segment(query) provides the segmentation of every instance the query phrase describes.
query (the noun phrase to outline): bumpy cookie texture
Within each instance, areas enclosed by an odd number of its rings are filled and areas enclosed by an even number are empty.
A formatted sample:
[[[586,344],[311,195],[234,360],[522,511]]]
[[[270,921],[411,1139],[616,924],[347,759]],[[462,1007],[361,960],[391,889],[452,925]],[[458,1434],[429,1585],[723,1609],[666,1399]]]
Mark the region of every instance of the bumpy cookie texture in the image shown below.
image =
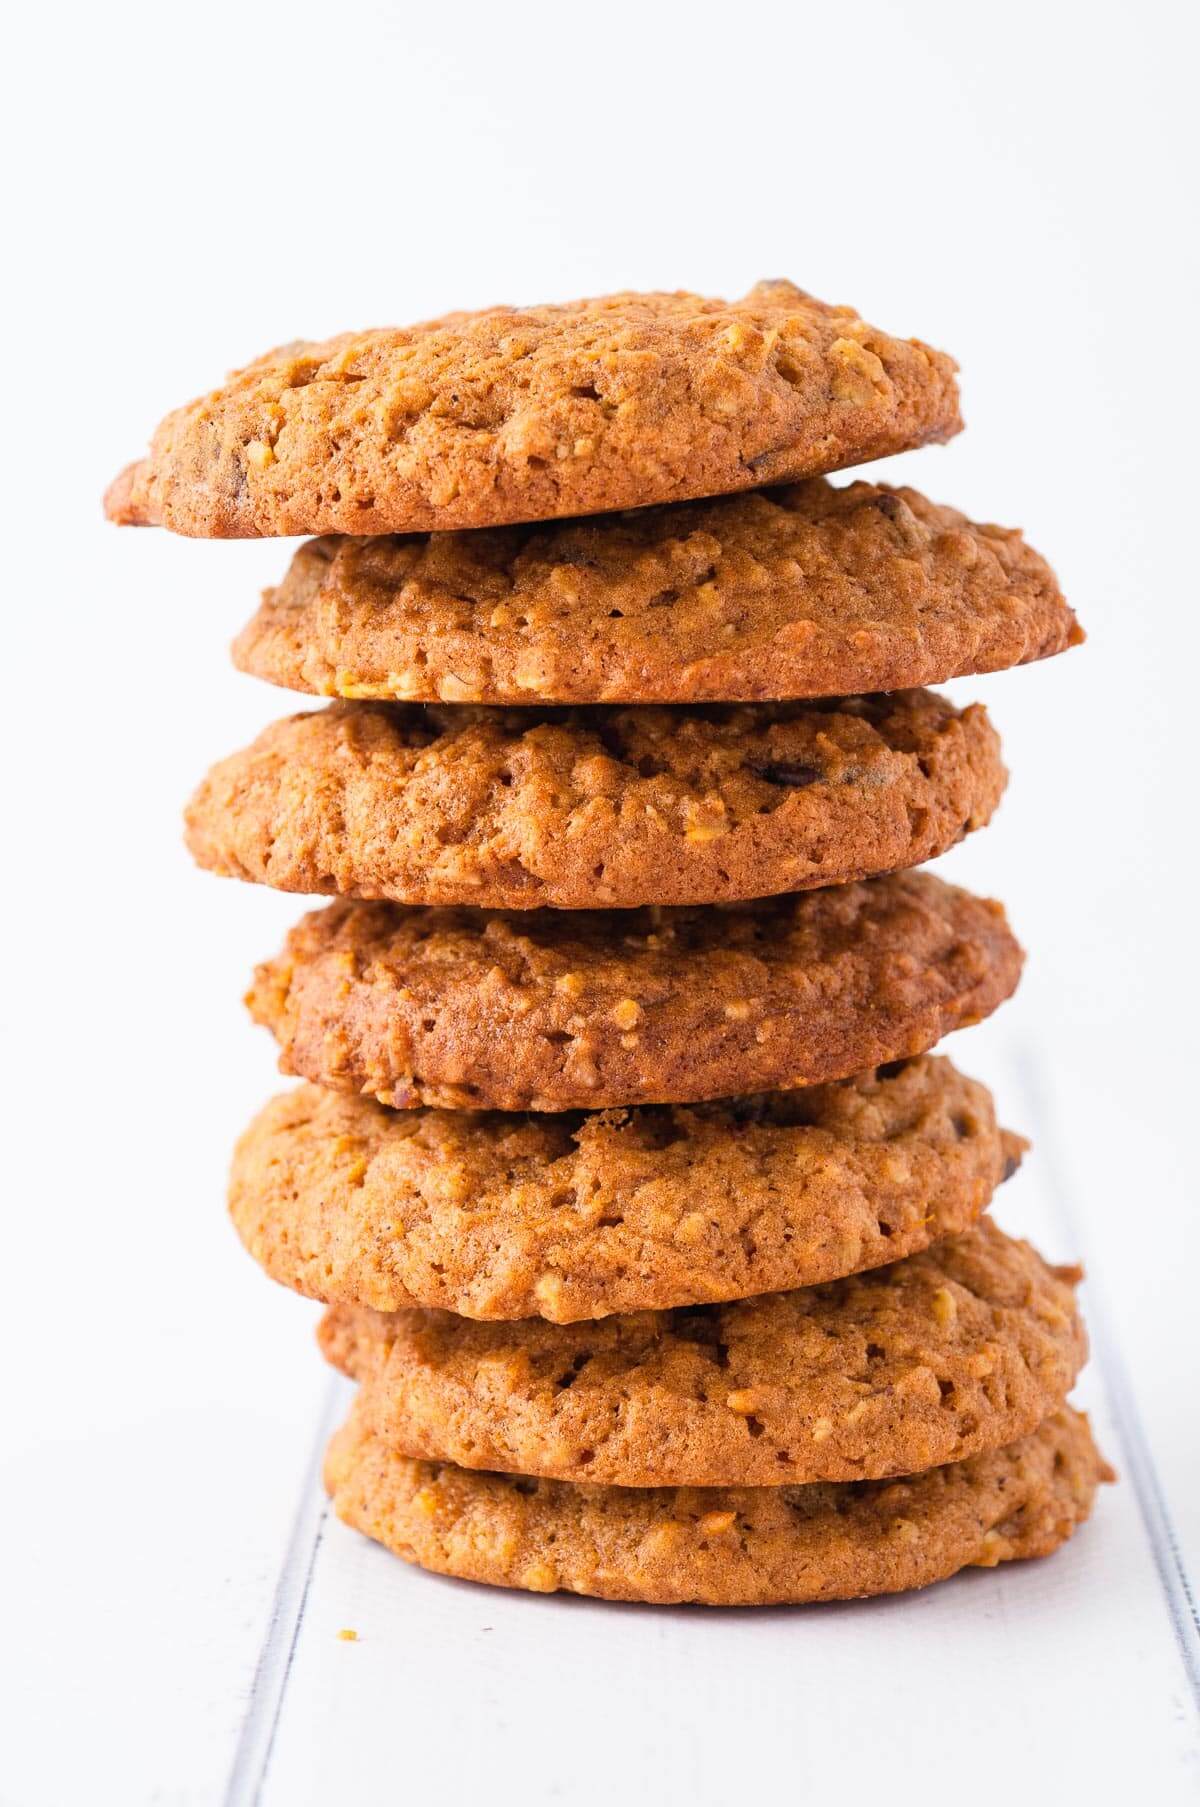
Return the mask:
[[[544,1318],[561,1323],[625,1312],[717,1301],[817,1283],[895,1260],[972,1226],[1019,1160],[1025,1144],[997,1126],[990,1093],[940,1058],[926,1057],[844,1082],[710,1105],[538,1116],[434,1111],[392,1112],[375,1102],[306,1085],[270,1102],[238,1143],[231,1176],[230,1209],[243,1243],[273,1278],[314,1298],[389,1311],[417,1305],[482,1319]]]
[[[259,967],[246,1003],[281,1044],[280,1068],[336,1090],[370,1094],[400,1109],[425,1104],[455,1109],[563,1110],[705,1100],[826,1082],[926,1051],[947,1032],[984,1018],[1016,988],[1023,956],[1000,907],[923,873],[906,873],[810,893],[715,909],[503,914],[341,901],[301,919],[277,958]]]
[[[188,843],[199,865],[285,890],[432,905],[465,903],[499,909],[625,907],[726,902],[833,884],[925,862],[989,820],[1006,782],[997,737],[980,705],[959,711],[931,692],[824,702],[667,709],[501,710],[472,707],[345,703],[275,723],[249,748],[214,767],[187,807]]]
[[[1115,1477],[1095,1447],[1085,1416],[1064,1408],[1016,1444],[901,1480],[764,1488],[614,1488],[486,1473],[404,1458],[374,1434],[357,1406],[326,1455],[325,1481],[339,1517],[411,1563],[461,1579],[546,1593],[562,1590],[608,1599],[659,1604],[749,1605],[800,1604],[917,1589],[966,1568],[1048,1555],[1089,1518],[1097,1485]]]
[[[826,472],[950,436],[961,428],[953,360],[916,340],[898,340],[867,324],[852,309],[827,306],[783,280],[761,283],[736,303],[683,293],[622,294],[562,305],[453,314],[421,325],[348,333],[322,343],[295,342],[269,353],[160,424],[147,459],[123,472],[105,498],[110,518],[211,538],[312,533],[362,534],[478,527],[611,510],[740,490]]]
[[[1011,667],[1063,651],[1084,638],[1050,568],[1015,530],[975,523],[913,491],[859,482],[839,488],[815,479],[792,487],[592,519],[476,532],[377,538],[324,538],[305,544],[233,647],[239,668],[285,688],[323,696],[462,703],[675,703],[820,697],[909,688]]]
[[[1025,1436],[1062,1403],[1086,1357],[1086,1339],[1071,1290],[1080,1270],[1050,1268],[1028,1244],[1010,1239],[986,1218],[974,1230],[899,1262],[821,1286],[706,1306],[616,1316],[585,1324],[483,1323],[445,1312],[415,1311],[381,1314],[350,1306],[330,1307],[319,1332],[327,1358],[363,1383],[363,1409],[372,1429],[405,1455],[481,1468],[616,1485],[764,1486],[877,1478],[955,1461]]]

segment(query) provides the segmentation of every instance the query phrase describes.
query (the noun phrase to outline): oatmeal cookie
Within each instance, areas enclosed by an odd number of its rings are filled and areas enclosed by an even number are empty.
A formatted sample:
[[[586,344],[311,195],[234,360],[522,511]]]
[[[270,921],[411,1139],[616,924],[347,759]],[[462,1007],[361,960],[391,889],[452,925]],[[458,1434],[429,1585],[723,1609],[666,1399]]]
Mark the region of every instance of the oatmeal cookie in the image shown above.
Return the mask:
[[[165,417],[145,459],[122,472],[105,498],[110,519],[217,538],[320,533],[365,534],[481,527],[607,511],[753,488],[838,469],[952,436],[961,426],[953,360],[919,341],[898,339],[866,323],[852,308],[827,306],[785,280],[762,282],[736,303],[684,293],[625,293],[560,305],[451,314],[416,326],[347,333],[321,343],[294,341],[260,357],[217,389]]]

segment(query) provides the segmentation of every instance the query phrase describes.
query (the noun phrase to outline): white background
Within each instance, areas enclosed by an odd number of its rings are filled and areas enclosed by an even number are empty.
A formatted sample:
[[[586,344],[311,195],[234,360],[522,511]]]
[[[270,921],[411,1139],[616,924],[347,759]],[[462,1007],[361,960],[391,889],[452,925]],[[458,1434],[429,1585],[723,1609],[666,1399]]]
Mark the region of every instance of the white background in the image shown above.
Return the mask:
[[[945,862],[949,875],[1004,897],[1032,959],[1018,1000],[953,1050],[1019,1121],[1023,1072],[1046,1129],[1040,1184],[1070,1195],[1063,1236],[1090,1259],[1114,1377],[1124,1370],[1180,1540],[1200,1544],[1196,1387],[1196,584],[1197,285],[1194,9],[1184,4],[700,6],[600,5],[142,4],[29,8],[6,28],[5,164],[10,186],[4,380],[4,1058],[3,1416],[0,1440],[0,1801],[7,1807],[221,1801],[327,1385],[307,1339],[309,1310],[260,1280],[225,1226],[221,1191],[230,1141],[275,1082],[271,1047],[240,1011],[241,988],[303,905],[193,873],[179,844],[178,810],[204,768],[290,704],[230,669],[225,647],[291,550],[273,543],[209,545],[104,526],[100,492],[165,411],[272,343],[491,303],[676,285],[728,296],[777,273],[954,352],[962,364],[967,433],[887,470],[982,518],[1020,524],[1054,562],[1092,638],[1085,649],[1040,667],[956,687],[992,707],[1014,776],[998,822]],[[503,1655],[476,1662],[447,1601],[478,1599],[364,1557],[350,1624],[396,1607],[387,1637],[334,1646],[346,1599],[315,1609],[303,1709],[281,1719],[271,1801],[332,1799],[356,1698],[390,1739],[389,1795],[417,1773],[426,1800],[472,1782],[497,1798],[592,1798],[562,1751],[590,1751],[604,1776],[625,1713],[640,1730],[612,1787],[627,1800],[669,1800],[664,1765],[698,1807],[730,1785],[813,1775],[825,1714],[801,1764],[765,1708],[725,1674],[791,1676],[778,1621],[711,1622],[701,1652],[671,1614],[588,1618],[561,1603],[517,1602]],[[1088,1586],[1060,1579],[1048,1621],[1023,1632],[1016,1577],[988,1596],[1014,1678],[1086,1664],[1091,1628],[1129,1681],[1091,1698],[1141,1776],[1167,1759],[1139,1690],[1161,1679],[1134,1634],[1159,1608],[1129,1479],[1092,1544]],[[856,1700],[870,1643],[875,1703],[850,1716],[854,1774],[921,1802],[958,1784],[938,1711],[914,1720],[907,1752],[871,1743],[880,1683],[915,1661],[908,1619],[880,1610],[873,1619],[805,1619],[803,1684]],[[944,1666],[926,1695],[989,1753],[1021,1742],[1029,1706]],[[1122,1766],[1051,1726],[1038,1761],[1094,1795]],[[364,1686],[324,1683],[319,1654],[335,1649]],[[357,1800],[384,1798],[385,1778],[350,1765]]]

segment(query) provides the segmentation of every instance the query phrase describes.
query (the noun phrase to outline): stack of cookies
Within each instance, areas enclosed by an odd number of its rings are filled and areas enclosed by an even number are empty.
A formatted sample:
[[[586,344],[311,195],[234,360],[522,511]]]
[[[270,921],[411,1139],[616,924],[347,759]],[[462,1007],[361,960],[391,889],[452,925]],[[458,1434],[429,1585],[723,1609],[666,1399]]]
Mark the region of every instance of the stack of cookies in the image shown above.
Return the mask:
[[[361,1384],[325,1470],[338,1514],[412,1562],[474,1581],[653,1602],[802,1602],[916,1588],[960,1569],[1051,1552],[1086,1518],[1104,1468],[1083,1418],[1065,1403],[1087,1347],[1068,1271],[997,1229],[986,1211],[1026,1145],[998,1126],[989,1092],[928,1050],[947,1032],[985,1017],[1015,989],[1022,957],[1000,908],[914,869],[988,821],[1005,785],[997,738],[982,707],[957,708],[921,686],[1057,654],[1082,638],[1049,567],[1014,531],[977,524],[909,489],[826,482],[825,473],[950,436],[961,426],[952,360],[775,281],[734,304],[685,294],[623,294],[570,306],[495,310],[277,349],[169,418],[107,498],[112,517],[212,537],[312,534],[234,647],[242,670],[333,703],[282,721],[209,773],[187,811],[189,846],[210,871],[337,900],[305,917],[255,977],[248,1004],[303,1084],[269,1104],[237,1147],[230,1202],[240,1237],[271,1276],[328,1306],[319,1337],[326,1356]]]

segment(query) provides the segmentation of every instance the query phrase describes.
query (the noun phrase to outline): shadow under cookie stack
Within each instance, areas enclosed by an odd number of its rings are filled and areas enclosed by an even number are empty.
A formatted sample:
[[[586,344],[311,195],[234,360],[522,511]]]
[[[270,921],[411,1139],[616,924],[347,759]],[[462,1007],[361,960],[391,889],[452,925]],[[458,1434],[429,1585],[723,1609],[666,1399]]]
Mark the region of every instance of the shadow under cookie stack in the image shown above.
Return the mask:
[[[360,1386],[325,1468],[337,1513],[411,1562],[472,1581],[648,1602],[796,1603],[914,1589],[966,1567],[1049,1553],[1086,1518],[1105,1465],[1067,1395],[1087,1352],[1073,1282],[986,1215],[1025,1144],[998,1126],[989,1092],[929,1051],[944,1033],[984,1018],[1015,989],[1022,956],[999,907],[915,870],[990,819],[1006,776],[988,717],[919,687],[1059,653],[1082,637],[1046,563],[1015,532],[974,523],[908,489],[826,482],[825,473],[950,436],[961,426],[952,360],[775,281],[734,303],[663,293],[473,315],[283,347],[171,416],[107,497],[113,519],[217,538],[316,533],[235,644],[240,669],[334,703],[280,722],[211,772],[188,807],[188,843],[202,867],[290,891],[333,895],[256,974],[248,1004],[303,1084],[268,1105],[238,1144],[230,1193],[237,1231],[270,1276],[325,1304],[321,1349]]]

